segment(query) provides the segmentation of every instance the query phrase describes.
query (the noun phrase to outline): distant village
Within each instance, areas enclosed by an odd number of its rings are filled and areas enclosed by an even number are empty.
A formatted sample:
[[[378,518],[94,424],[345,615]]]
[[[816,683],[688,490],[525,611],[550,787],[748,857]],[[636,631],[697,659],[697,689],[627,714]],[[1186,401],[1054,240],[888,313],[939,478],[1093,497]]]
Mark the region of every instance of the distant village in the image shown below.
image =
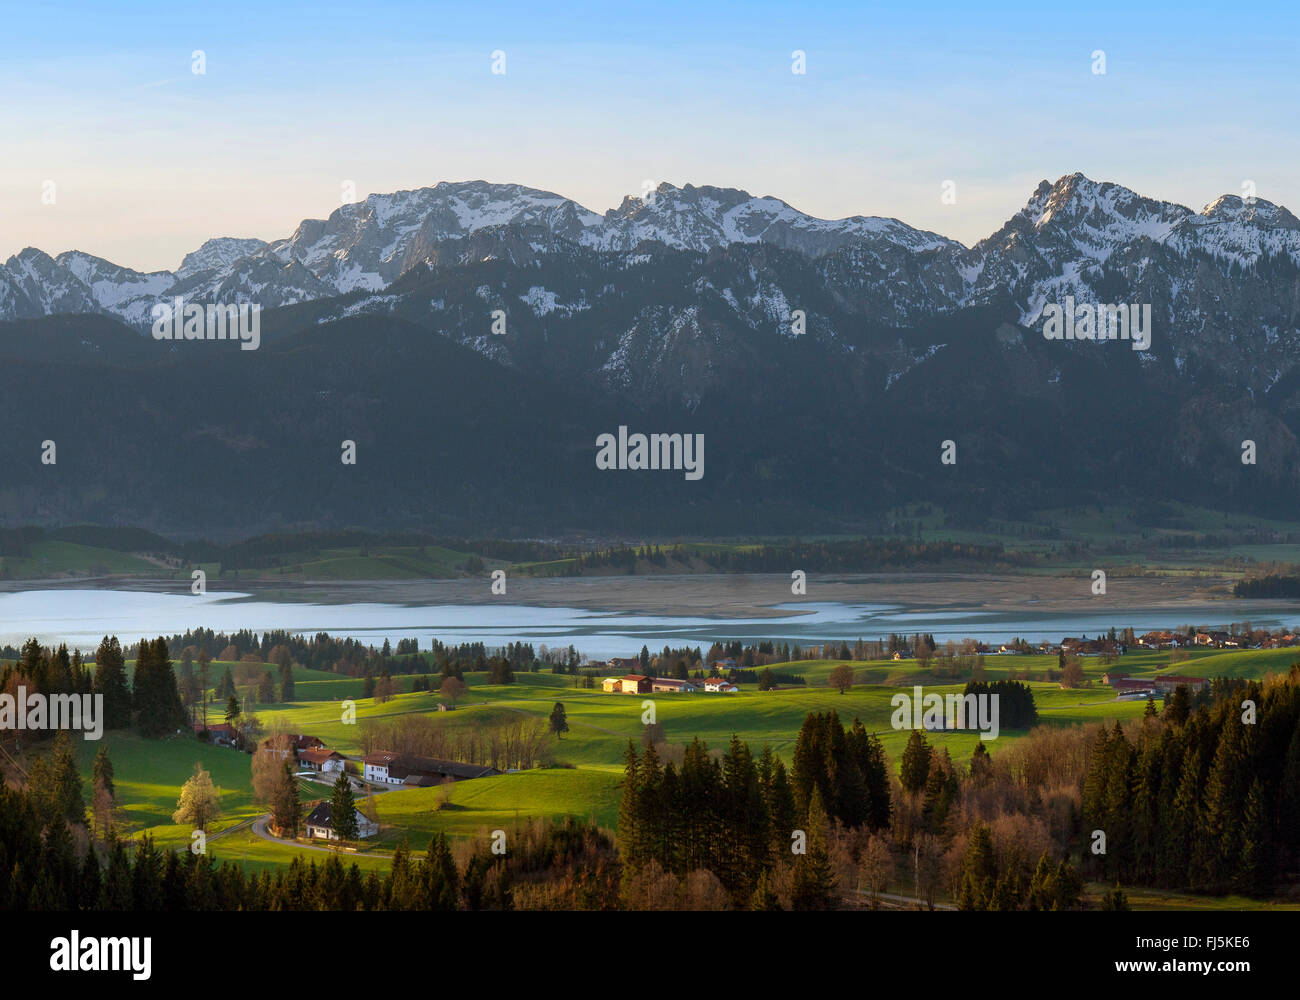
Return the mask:
[[[739,692],[739,687],[721,675],[691,680],[651,676],[634,672],[642,667],[640,658],[613,658],[606,664],[600,663],[590,664],[595,667],[607,667],[613,670],[629,670],[628,674],[617,677],[606,677],[601,684],[605,693],[639,694],[660,693],[688,693],[700,691],[711,693],[733,694]],[[713,662],[716,672],[730,672],[739,669],[734,658],[723,658]]]

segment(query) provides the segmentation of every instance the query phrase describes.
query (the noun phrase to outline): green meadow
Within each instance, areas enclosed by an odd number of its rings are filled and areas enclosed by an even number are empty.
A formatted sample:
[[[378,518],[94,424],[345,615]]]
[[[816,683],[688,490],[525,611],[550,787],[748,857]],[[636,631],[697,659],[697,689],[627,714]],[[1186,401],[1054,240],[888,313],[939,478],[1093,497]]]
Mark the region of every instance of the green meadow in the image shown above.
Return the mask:
[[[773,664],[777,672],[802,674],[808,684],[762,692],[750,683],[733,695],[701,693],[630,696],[573,686],[573,678],[548,672],[519,674],[514,685],[491,685],[482,674],[466,674],[468,688],[453,712],[436,712],[437,694],[410,691],[411,676],[394,677],[398,693],[385,703],[361,697],[363,680],[295,667],[295,702],[254,707],[264,726],[282,725],[289,731],[314,735],[346,755],[360,755],[365,724],[421,713],[452,730],[523,718],[546,720],[557,700],[565,705],[569,731],[552,742],[548,767],[463,782],[444,788],[400,789],[373,793],[366,807],[381,824],[381,833],[355,856],[362,868],[382,867],[389,851],[402,840],[421,850],[438,831],[459,839],[479,837],[530,818],[575,816],[614,829],[621,795],[622,761],[629,742],[640,745],[644,713],[651,708],[669,745],[683,745],[698,737],[719,754],[735,734],[758,752],[766,744],[789,763],[800,726],[808,713],[834,710],[847,725],[857,718],[880,738],[896,768],[909,733],[892,727],[893,696],[921,684],[927,693],[960,693],[965,681],[939,677],[914,660],[853,662],[854,686],[841,695],[828,681],[839,660]],[[253,798],[249,754],[202,744],[187,735],[151,742],[125,730],[105,734],[118,788],[118,820],[133,837],[150,832],[161,844],[178,849],[188,844],[190,831],[170,822],[180,787],[200,761],[220,790],[222,816],[209,832],[213,855],[256,867],[286,864],[295,854],[320,859],[320,851],[263,840],[244,825],[265,811]],[[1262,677],[1265,672],[1286,670],[1297,655],[1293,650],[1224,652],[1195,650],[1173,663],[1169,653],[1136,652],[1110,665],[1085,657],[1085,686],[1065,691],[1057,683],[1030,680],[1042,726],[1068,726],[1141,717],[1146,705],[1140,701],[1118,701],[1100,679],[1107,670],[1122,670],[1135,678],[1170,673],[1204,676]],[[1057,666],[1055,655],[989,656],[984,659],[987,680],[1038,675]],[[930,732],[927,739],[963,763],[979,740],[977,732]],[[994,755],[1024,737],[1026,732],[1004,729],[990,747]],[[78,755],[88,786],[97,743],[83,742]],[[303,781],[304,802],[329,796],[327,786]],[[344,700],[352,699],[356,722],[344,722]],[[230,664],[215,662],[209,680],[216,681]],[[221,708],[209,707],[209,720],[220,721]]]

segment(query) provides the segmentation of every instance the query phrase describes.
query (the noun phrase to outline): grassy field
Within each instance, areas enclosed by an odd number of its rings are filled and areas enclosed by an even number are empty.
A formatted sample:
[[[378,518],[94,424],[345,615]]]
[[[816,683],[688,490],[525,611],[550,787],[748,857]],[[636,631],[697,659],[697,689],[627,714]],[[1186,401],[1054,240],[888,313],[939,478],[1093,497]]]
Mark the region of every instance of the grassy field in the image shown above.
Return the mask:
[[[358,755],[366,722],[430,713],[440,727],[469,727],[522,717],[547,719],[556,701],[564,703],[570,730],[551,748],[552,766],[436,788],[387,790],[369,797],[382,831],[355,859],[365,869],[384,867],[387,853],[402,839],[420,851],[439,830],[455,838],[475,838],[527,818],[577,816],[613,829],[621,796],[622,758],[630,740],[639,746],[646,700],[650,702],[669,744],[685,744],[697,736],[720,754],[735,733],[757,752],[767,744],[789,763],[801,723],[808,712],[835,710],[847,725],[856,718],[880,737],[896,768],[909,733],[893,729],[891,697],[920,683],[928,693],[961,692],[964,681],[936,677],[914,660],[854,663],[855,686],[842,695],[828,683],[838,660],[773,665],[776,671],[803,674],[808,684],[764,693],[744,684],[738,694],[667,694],[631,696],[573,687],[571,678],[544,672],[520,674],[513,685],[488,685],[485,675],[467,674],[468,689],[454,712],[436,713],[437,695],[409,692],[410,677],[397,678],[400,692],[384,704],[360,696],[363,681],[295,667],[295,702],[256,706],[261,722],[316,736],[344,754]],[[190,830],[170,821],[181,785],[200,761],[220,790],[222,816],[209,832],[212,854],[254,867],[285,865],[296,854],[321,861],[322,852],[263,840],[241,825],[266,811],[252,797],[249,754],[207,745],[185,735],[149,742],[128,731],[112,731],[103,739],[115,769],[119,805],[118,820],[133,837],[148,831],[164,846],[179,848],[189,843]],[[1146,707],[1139,701],[1118,701],[1099,679],[1110,668],[1138,677],[1170,672],[1200,676],[1261,677],[1265,672],[1285,670],[1296,657],[1294,650],[1233,652],[1193,651],[1187,659],[1171,663],[1169,653],[1135,652],[1108,666],[1093,658],[1084,660],[1086,687],[1063,691],[1058,684],[1030,680],[1042,725],[1063,726],[1140,717]],[[1056,668],[1056,656],[986,656],[986,675],[991,680]],[[977,733],[933,732],[927,737],[964,764],[978,741]],[[1195,897],[1134,893],[1134,906],[1157,908],[1199,905]],[[97,743],[83,742],[77,750],[88,788]],[[1005,728],[989,747],[995,756],[1026,734]],[[328,796],[326,786],[304,783],[303,801]],[[342,700],[355,699],[356,723],[344,723]],[[215,662],[210,678],[218,679],[228,664]],[[1215,900],[1213,905],[1233,908],[1233,901]]]
[[[1008,558],[999,571],[1040,573],[1083,572],[1102,566],[1113,575],[1215,575],[1236,578],[1274,564],[1300,565],[1300,523],[1234,514],[1170,502],[1157,507],[1113,504],[1046,509],[1022,514],[1018,518],[966,523],[933,503],[910,503],[881,514],[881,538],[929,543],[940,542],[1000,547]],[[0,557],[0,580],[115,575],[189,579],[191,569],[202,568],[214,581],[375,581],[445,579],[506,567],[513,575],[558,576],[573,570],[576,550],[555,549],[553,558],[514,562],[490,558],[479,553],[436,545],[382,544],[378,536],[370,543],[316,549],[310,535],[287,543],[286,550],[255,560],[234,554],[231,566],[212,562],[180,566],[181,551],[158,537],[143,541],[130,531],[95,535],[98,545],[74,543],[50,536],[29,542],[25,554]],[[757,538],[700,542],[648,538],[639,541],[676,549],[671,565],[639,560],[632,572],[708,572],[734,555],[751,552],[769,544],[788,544],[788,537]],[[804,540],[831,543],[860,540],[862,536],[830,534]],[[168,564],[148,554],[169,551]],[[254,569],[248,562],[266,562]]]
[[[201,563],[181,568],[150,559],[136,553],[54,539],[44,539],[32,542],[26,555],[0,557],[0,579],[41,579],[59,576],[141,576],[190,580],[191,569],[202,568],[211,581],[250,578],[294,580],[386,580],[448,578],[460,575],[473,554],[437,546],[357,546],[288,552],[278,556],[276,566],[256,570],[225,567],[218,563]],[[501,561],[482,559],[484,569],[509,565]]]
[[[58,540],[41,540],[31,544],[29,553],[22,557],[9,556],[0,558],[0,578],[23,579],[44,578],[59,575],[92,576],[105,575],[152,575],[163,572],[158,564],[130,553]]]

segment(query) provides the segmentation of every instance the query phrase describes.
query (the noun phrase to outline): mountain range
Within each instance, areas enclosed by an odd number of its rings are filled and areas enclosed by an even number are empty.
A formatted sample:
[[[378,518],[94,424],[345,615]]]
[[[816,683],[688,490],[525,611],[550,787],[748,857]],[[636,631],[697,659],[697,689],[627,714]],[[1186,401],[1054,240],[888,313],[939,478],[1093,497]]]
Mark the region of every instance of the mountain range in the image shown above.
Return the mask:
[[[1110,498],[1186,500],[1225,510],[1288,511],[1300,464],[1300,220],[1270,201],[1223,195],[1199,212],[1075,174],[1040,184],[1019,212],[973,248],[888,218],[813,219],[779,200],[732,189],[664,185],[601,215],[560,196],[516,185],[453,183],[365,198],[274,242],[217,237],[186,256],[175,272],[137,272],[75,250],[52,257],[29,247],[0,267],[0,350],[13,400],[39,383],[78,393],[79,405],[57,411],[17,407],[0,452],[11,472],[0,506],[8,522],[88,520],[202,532],[221,508],[220,496],[195,496],[213,467],[255,481],[264,498],[247,528],[340,524],[535,533],[582,529],[668,532],[870,530],[880,512],[908,500],[935,500],[974,519]],[[707,431],[709,474],[691,488],[662,474],[596,475],[594,437],[623,423],[660,431]],[[200,304],[251,302],[263,306],[264,347],[241,358],[214,344],[158,342],[147,336],[153,305],[177,297]],[[1152,305],[1152,346],[1044,340],[1043,308],[1074,301]],[[383,455],[381,503],[366,503],[325,459],[341,438],[370,439],[362,454]],[[80,487],[53,492],[30,437],[54,438],[42,423],[59,422],[82,460]],[[153,441],[149,421],[173,407],[190,416],[168,430],[182,450]],[[151,470],[151,499],[130,501],[124,459]],[[958,441],[957,465],[939,465],[939,441]],[[1242,440],[1256,441],[1257,465],[1242,466]],[[508,501],[492,493],[505,480],[519,489]]]

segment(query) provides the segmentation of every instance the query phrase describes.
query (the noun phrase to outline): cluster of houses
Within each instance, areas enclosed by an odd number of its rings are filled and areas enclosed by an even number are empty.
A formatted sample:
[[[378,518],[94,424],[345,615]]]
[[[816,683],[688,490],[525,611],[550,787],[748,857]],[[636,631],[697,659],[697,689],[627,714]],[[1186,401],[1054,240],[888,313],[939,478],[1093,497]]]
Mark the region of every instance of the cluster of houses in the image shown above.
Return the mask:
[[[1283,631],[1275,633],[1264,630],[1237,633],[1221,630],[1194,631],[1191,636],[1166,630],[1147,632],[1136,640],[1138,647],[1160,650],[1193,646],[1208,648],[1243,649],[1271,649],[1293,646],[1300,643],[1300,636],[1290,631]]]
[[[629,674],[622,677],[608,677],[602,683],[602,688],[607,693],[639,694],[660,693],[687,693],[699,691],[730,694],[739,692],[739,688],[722,677],[714,677],[696,681],[668,678],[661,678],[638,674]]]
[[[292,734],[287,737],[288,747],[273,745],[276,738],[272,737],[262,741],[261,749],[284,758],[292,758],[298,765],[300,772],[313,772],[318,774],[335,776],[344,771],[346,758],[340,752],[327,748],[321,740],[314,736],[302,734]]]
[[[375,751],[364,756],[362,763],[364,780],[369,783],[388,786],[427,787],[444,783],[500,774],[498,770],[490,767],[387,751]],[[267,751],[286,757],[292,754],[301,772],[313,772],[324,775],[336,775],[344,772],[347,758],[342,754],[325,746],[318,738],[306,735],[292,735],[288,747],[272,746],[269,739],[261,744]],[[313,807],[306,820],[306,834],[309,839],[338,840],[331,818],[331,803],[326,799]],[[358,810],[356,814],[358,836],[363,839],[373,836],[380,830],[378,824]]]

